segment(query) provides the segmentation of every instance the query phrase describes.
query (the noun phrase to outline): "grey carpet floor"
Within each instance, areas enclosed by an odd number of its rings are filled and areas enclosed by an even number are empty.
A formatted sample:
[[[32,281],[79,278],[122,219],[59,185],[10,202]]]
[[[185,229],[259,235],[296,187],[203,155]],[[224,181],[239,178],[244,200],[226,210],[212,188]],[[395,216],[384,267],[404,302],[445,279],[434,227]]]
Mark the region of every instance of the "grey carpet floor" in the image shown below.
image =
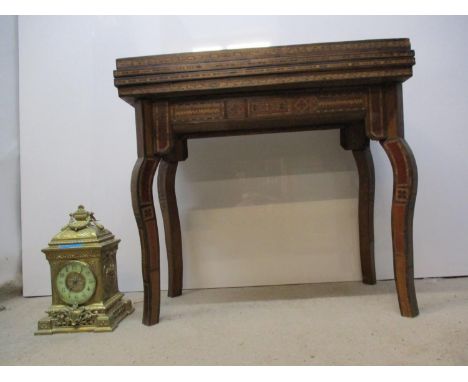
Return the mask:
[[[51,336],[33,336],[37,323],[50,303],[50,297],[28,298],[17,296],[3,296],[0,300],[0,365],[468,365],[468,278],[417,280],[416,287],[420,308],[420,315],[412,319],[400,317],[393,281],[380,281],[375,287],[353,282],[262,287],[197,290],[187,290],[179,298],[162,297],[161,322],[152,328],[141,325],[143,293],[126,293],[136,308],[134,313],[125,319],[113,333],[89,333],[55,334]]]

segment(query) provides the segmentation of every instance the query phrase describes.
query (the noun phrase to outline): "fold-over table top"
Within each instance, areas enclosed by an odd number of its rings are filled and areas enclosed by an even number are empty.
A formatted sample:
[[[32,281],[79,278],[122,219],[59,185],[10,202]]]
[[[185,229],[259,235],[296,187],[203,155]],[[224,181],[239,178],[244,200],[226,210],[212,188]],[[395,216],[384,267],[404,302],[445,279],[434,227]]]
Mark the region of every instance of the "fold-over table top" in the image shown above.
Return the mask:
[[[199,94],[208,95],[212,94],[279,89],[293,89],[332,86],[363,85],[390,82],[403,82],[412,75],[412,67],[415,63],[414,52],[411,48],[409,39],[403,38],[298,45],[188,53],[181,53],[116,59],[117,68],[114,72],[115,84],[119,91],[119,96],[131,102],[136,98],[170,98]]]

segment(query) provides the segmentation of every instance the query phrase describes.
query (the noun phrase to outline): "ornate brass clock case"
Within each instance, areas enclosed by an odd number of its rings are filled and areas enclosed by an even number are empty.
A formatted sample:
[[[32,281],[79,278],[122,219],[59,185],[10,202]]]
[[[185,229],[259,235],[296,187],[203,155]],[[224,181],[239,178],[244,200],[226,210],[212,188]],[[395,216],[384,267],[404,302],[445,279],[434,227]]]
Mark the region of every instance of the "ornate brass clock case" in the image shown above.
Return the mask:
[[[48,316],[39,321],[37,334],[50,334],[64,332],[91,331],[102,332],[114,330],[122,319],[134,310],[130,301],[123,299],[123,294],[118,290],[116,260],[116,253],[120,240],[116,239],[112,233],[96,221],[93,213],[85,210],[83,206],[79,206],[77,210],[70,215],[70,221],[50,242],[48,248],[42,250],[50,264],[52,287],[52,305],[47,312]]]

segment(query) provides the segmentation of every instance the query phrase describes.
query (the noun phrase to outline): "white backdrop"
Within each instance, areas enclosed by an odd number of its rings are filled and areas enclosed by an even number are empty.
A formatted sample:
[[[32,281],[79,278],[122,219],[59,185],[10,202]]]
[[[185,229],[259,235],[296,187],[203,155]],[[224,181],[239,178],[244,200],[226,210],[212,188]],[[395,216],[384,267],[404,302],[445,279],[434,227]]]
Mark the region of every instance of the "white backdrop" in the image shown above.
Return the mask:
[[[130,174],[137,155],[133,109],[117,97],[112,75],[116,58],[197,50],[204,47],[261,42],[278,45],[379,38],[409,37],[416,52],[415,76],[404,84],[406,137],[413,149],[419,168],[419,190],[414,221],[415,271],[417,277],[468,275],[467,230],[468,205],[466,201],[467,173],[468,70],[468,19],[460,17],[154,17],[20,17],[19,30],[22,223],[24,295],[50,294],[48,264],[40,250],[67,220],[67,214],[81,203],[95,212],[98,218],[122,240],[118,254],[119,281],[122,291],[141,290],[139,241],[130,201]],[[190,288],[360,280],[357,217],[357,173],[351,154],[340,149],[338,131],[328,131],[197,140],[189,141],[189,159],[179,166],[176,188],[181,218],[185,267],[184,286]],[[391,167],[381,148],[373,142],[376,177],[375,227],[377,275],[379,279],[393,278],[390,231]],[[160,226],[163,289],[167,286],[164,236]]]
[[[18,97],[18,54],[17,31],[17,16],[0,16],[0,143],[0,176],[1,182],[0,193],[0,288],[7,283],[21,284],[21,259],[20,194],[19,144]]]

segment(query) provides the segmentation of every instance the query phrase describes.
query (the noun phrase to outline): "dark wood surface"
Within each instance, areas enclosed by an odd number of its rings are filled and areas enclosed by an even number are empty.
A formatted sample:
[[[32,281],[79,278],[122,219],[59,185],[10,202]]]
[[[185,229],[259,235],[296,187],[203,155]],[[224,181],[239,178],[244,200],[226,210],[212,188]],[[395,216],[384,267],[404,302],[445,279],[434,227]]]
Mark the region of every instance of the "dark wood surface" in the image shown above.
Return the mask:
[[[412,225],[417,186],[417,170],[414,157],[404,137],[402,89],[402,82],[411,77],[415,56],[408,39],[388,39],[260,48],[174,54],[118,59],[114,77],[119,96],[135,107],[138,156],[132,175],[131,190],[133,207],[140,235],[144,286],[144,324],[151,325],[159,321],[160,295],[159,241],[152,189],[153,180],[158,167],[158,191],[164,226],[169,268],[169,296],[174,297],[182,294],[182,244],[175,190],[177,162],[187,159],[187,139],[220,136],[325,129],[340,129],[340,142],[344,149],[352,151],[359,174],[359,239],[363,282],[373,285],[376,281],[374,255],[373,209],[374,199],[374,170],[369,141],[375,140],[381,143],[392,164],[394,183],[392,207],[392,234],[395,278],[401,315],[412,317],[418,314],[414,283]]]
[[[374,166],[371,152],[369,146],[369,140],[366,136],[364,123],[352,125],[341,129],[340,134],[340,139],[342,147],[346,150],[352,150],[359,176],[359,200],[358,204],[359,226],[359,233],[360,253],[363,282],[367,284],[376,284],[376,279],[374,253],[374,232],[373,213],[375,185],[374,170]]]
[[[168,296],[173,297],[179,296],[182,292],[183,263],[182,254],[182,246],[180,224],[176,199],[175,190],[175,178],[178,162],[162,161],[159,169],[158,178],[158,186],[159,200],[164,224],[169,275]]]

